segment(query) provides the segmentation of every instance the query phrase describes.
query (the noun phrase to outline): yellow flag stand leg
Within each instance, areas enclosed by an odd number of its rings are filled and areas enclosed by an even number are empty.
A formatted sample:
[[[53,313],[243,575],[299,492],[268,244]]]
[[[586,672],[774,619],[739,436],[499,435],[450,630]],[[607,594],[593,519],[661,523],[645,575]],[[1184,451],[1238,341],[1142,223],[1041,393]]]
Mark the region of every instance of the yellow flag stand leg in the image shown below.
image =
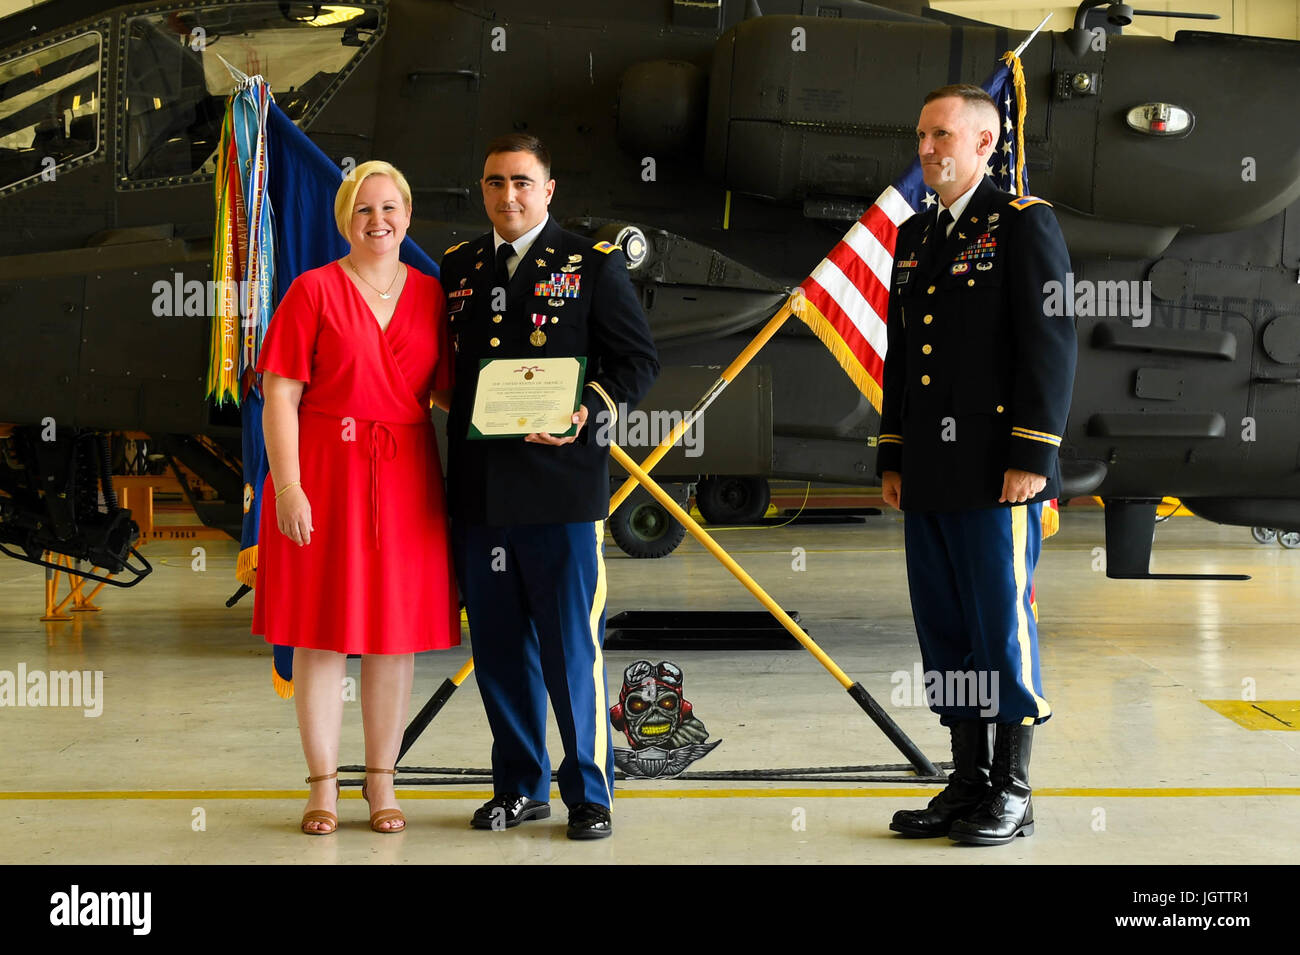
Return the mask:
[[[922,776],[939,777],[941,773],[881,707],[861,684],[852,680],[798,625],[785,611],[725,550],[640,467],[616,444],[611,443],[610,452],[613,459],[628,472],[632,481],[639,483],[749,590],[795,639],[827,669]],[[452,677],[444,681],[406,730],[398,757],[398,762],[474,668],[472,658]]]
[[[650,471],[774,335],[793,313],[787,301],[758,334],[722,373],[720,377],[642,463],[643,472]],[[438,713],[455,691],[474,670],[474,662],[472,658],[452,677],[445,680],[405,730],[398,756],[398,762]],[[629,476],[612,498],[608,512],[611,516],[636,486],[636,477]]]
[[[793,313],[787,301],[758,334],[722,373],[709,390],[645,459],[640,468],[648,473],[668,452],[672,447],[768,342]],[[611,499],[608,513],[612,515],[631,493],[638,482],[629,468],[629,476]]]
[[[474,670],[474,662],[471,656],[455,675],[445,680],[426,703],[405,730],[396,763],[400,763],[401,759],[436,716],[453,694]]]
[[[611,443],[611,456],[685,527],[687,531],[730,571],[808,652],[812,654],[845,689],[922,776],[940,776],[939,771],[859,683],[851,680],[844,672],[798,625],[771,596],[762,589],[689,514],[619,447]]]
[[[655,467],[673,445],[736,378],[772,338],[792,313],[788,300],[745,348],[710,387],[690,411],[641,463],[641,468],[647,472]],[[472,657],[458,671],[455,676],[443,681],[402,735],[402,748],[397,752],[399,761],[455,692],[474,670],[474,662]],[[610,499],[610,514],[614,513],[637,485],[636,477],[629,477]]]

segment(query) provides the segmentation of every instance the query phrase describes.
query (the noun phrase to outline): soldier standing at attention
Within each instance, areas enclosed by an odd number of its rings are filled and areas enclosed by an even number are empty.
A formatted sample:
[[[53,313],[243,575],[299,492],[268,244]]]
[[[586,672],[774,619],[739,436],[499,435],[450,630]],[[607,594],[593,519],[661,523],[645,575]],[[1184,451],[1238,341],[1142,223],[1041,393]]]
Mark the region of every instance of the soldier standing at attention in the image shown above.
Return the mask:
[[[886,503],[903,510],[910,599],[925,669],[945,678],[930,694],[930,706],[951,733],[954,769],[947,786],[925,809],[898,811],[889,828],[911,836],[947,836],[958,841],[996,846],[1034,829],[1028,771],[1033,727],[1051,717],[1051,707],[1042,694],[1035,617],[1030,605],[1032,577],[1041,547],[1041,503],[1059,495],[1058,449],[1067,420],[1076,362],[1077,336],[1071,320],[1044,314],[1045,283],[1064,280],[1071,265],[1064,241],[1048,202],[1001,192],[984,175],[998,138],[999,112],[990,97],[977,86],[945,86],[927,95],[916,129],[924,180],[938,199],[899,227],[887,324],[888,336],[877,466]],[[975,687],[990,688],[989,699],[976,699]]]
[[[456,357],[454,386],[448,423],[448,485],[454,555],[472,637],[478,684],[493,735],[492,766],[495,797],[475,812],[470,824],[476,829],[502,829],[549,816],[550,765],[545,743],[548,692],[566,753],[557,775],[560,793],[569,810],[568,837],[582,840],[610,836],[614,763],[602,651],[606,589],[602,544],[610,494],[607,447],[598,444],[593,414],[615,420],[620,408],[639,403],[659,373],[658,355],[619,247],[562,230],[547,211],[555,189],[547,148],[532,135],[501,136],[488,146],[480,189],[493,231],[447,250],[441,270]],[[467,439],[481,359],[532,360],[580,356],[587,358],[576,436],[561,438],[545,433],[490,440]]]

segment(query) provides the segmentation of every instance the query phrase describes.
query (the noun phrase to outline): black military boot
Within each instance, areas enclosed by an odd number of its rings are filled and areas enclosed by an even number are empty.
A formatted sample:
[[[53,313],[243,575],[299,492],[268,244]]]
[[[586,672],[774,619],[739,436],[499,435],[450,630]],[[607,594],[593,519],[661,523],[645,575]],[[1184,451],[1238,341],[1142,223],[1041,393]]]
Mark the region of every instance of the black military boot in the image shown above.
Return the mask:
[[[1001,845],[1011,842],[1015,837],[1032,835],[1034,827],[1031,793],[1028,777],[1033,725],[997,724],[991,780],[993,792],[975,811],[951,824],[948,837],[959,842],[983,845]]]
[[[957,721],[950,726],[954,767],[946,787],[922,810],[902,810],[894,813],[889,829],[908,836],[935,837],[948,835],[951,823],[978,808],[990,792],[990,775],[992,755],[989,724],[976,720]]]

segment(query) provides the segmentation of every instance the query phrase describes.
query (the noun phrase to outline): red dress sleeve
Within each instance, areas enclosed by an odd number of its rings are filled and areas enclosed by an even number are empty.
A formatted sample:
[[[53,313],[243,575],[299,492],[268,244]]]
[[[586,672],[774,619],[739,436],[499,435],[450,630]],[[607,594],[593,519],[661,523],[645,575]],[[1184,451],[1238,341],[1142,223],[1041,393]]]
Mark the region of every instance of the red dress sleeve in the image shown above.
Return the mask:
[[[307,382],[311,381],[311,373],[320,321],[316,284],[308,272],[294,279],[269,322],[256,370],[260,374],[268,371],[286,378]]]
[[[432,384],[433,390],[448,390],[454,387],[454,367],[455,363],[445,299],[440,283],[435,282],[433,316],[435,333],[438,346],[438,357]]]

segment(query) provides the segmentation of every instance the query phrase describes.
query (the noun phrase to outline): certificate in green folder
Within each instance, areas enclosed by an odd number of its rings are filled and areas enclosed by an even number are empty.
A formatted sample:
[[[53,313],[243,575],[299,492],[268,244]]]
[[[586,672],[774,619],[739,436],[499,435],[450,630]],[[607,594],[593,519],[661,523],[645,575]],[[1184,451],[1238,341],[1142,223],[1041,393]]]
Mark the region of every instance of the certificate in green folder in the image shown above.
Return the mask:
[[[538,432],[545,432],[557,437],[569,437],[577,432],[571,417],[580,405],[586,361],[586,357],[549,357],[532,356],[522,359],[482,359],[468,432],[470,439],[515,438]]]

